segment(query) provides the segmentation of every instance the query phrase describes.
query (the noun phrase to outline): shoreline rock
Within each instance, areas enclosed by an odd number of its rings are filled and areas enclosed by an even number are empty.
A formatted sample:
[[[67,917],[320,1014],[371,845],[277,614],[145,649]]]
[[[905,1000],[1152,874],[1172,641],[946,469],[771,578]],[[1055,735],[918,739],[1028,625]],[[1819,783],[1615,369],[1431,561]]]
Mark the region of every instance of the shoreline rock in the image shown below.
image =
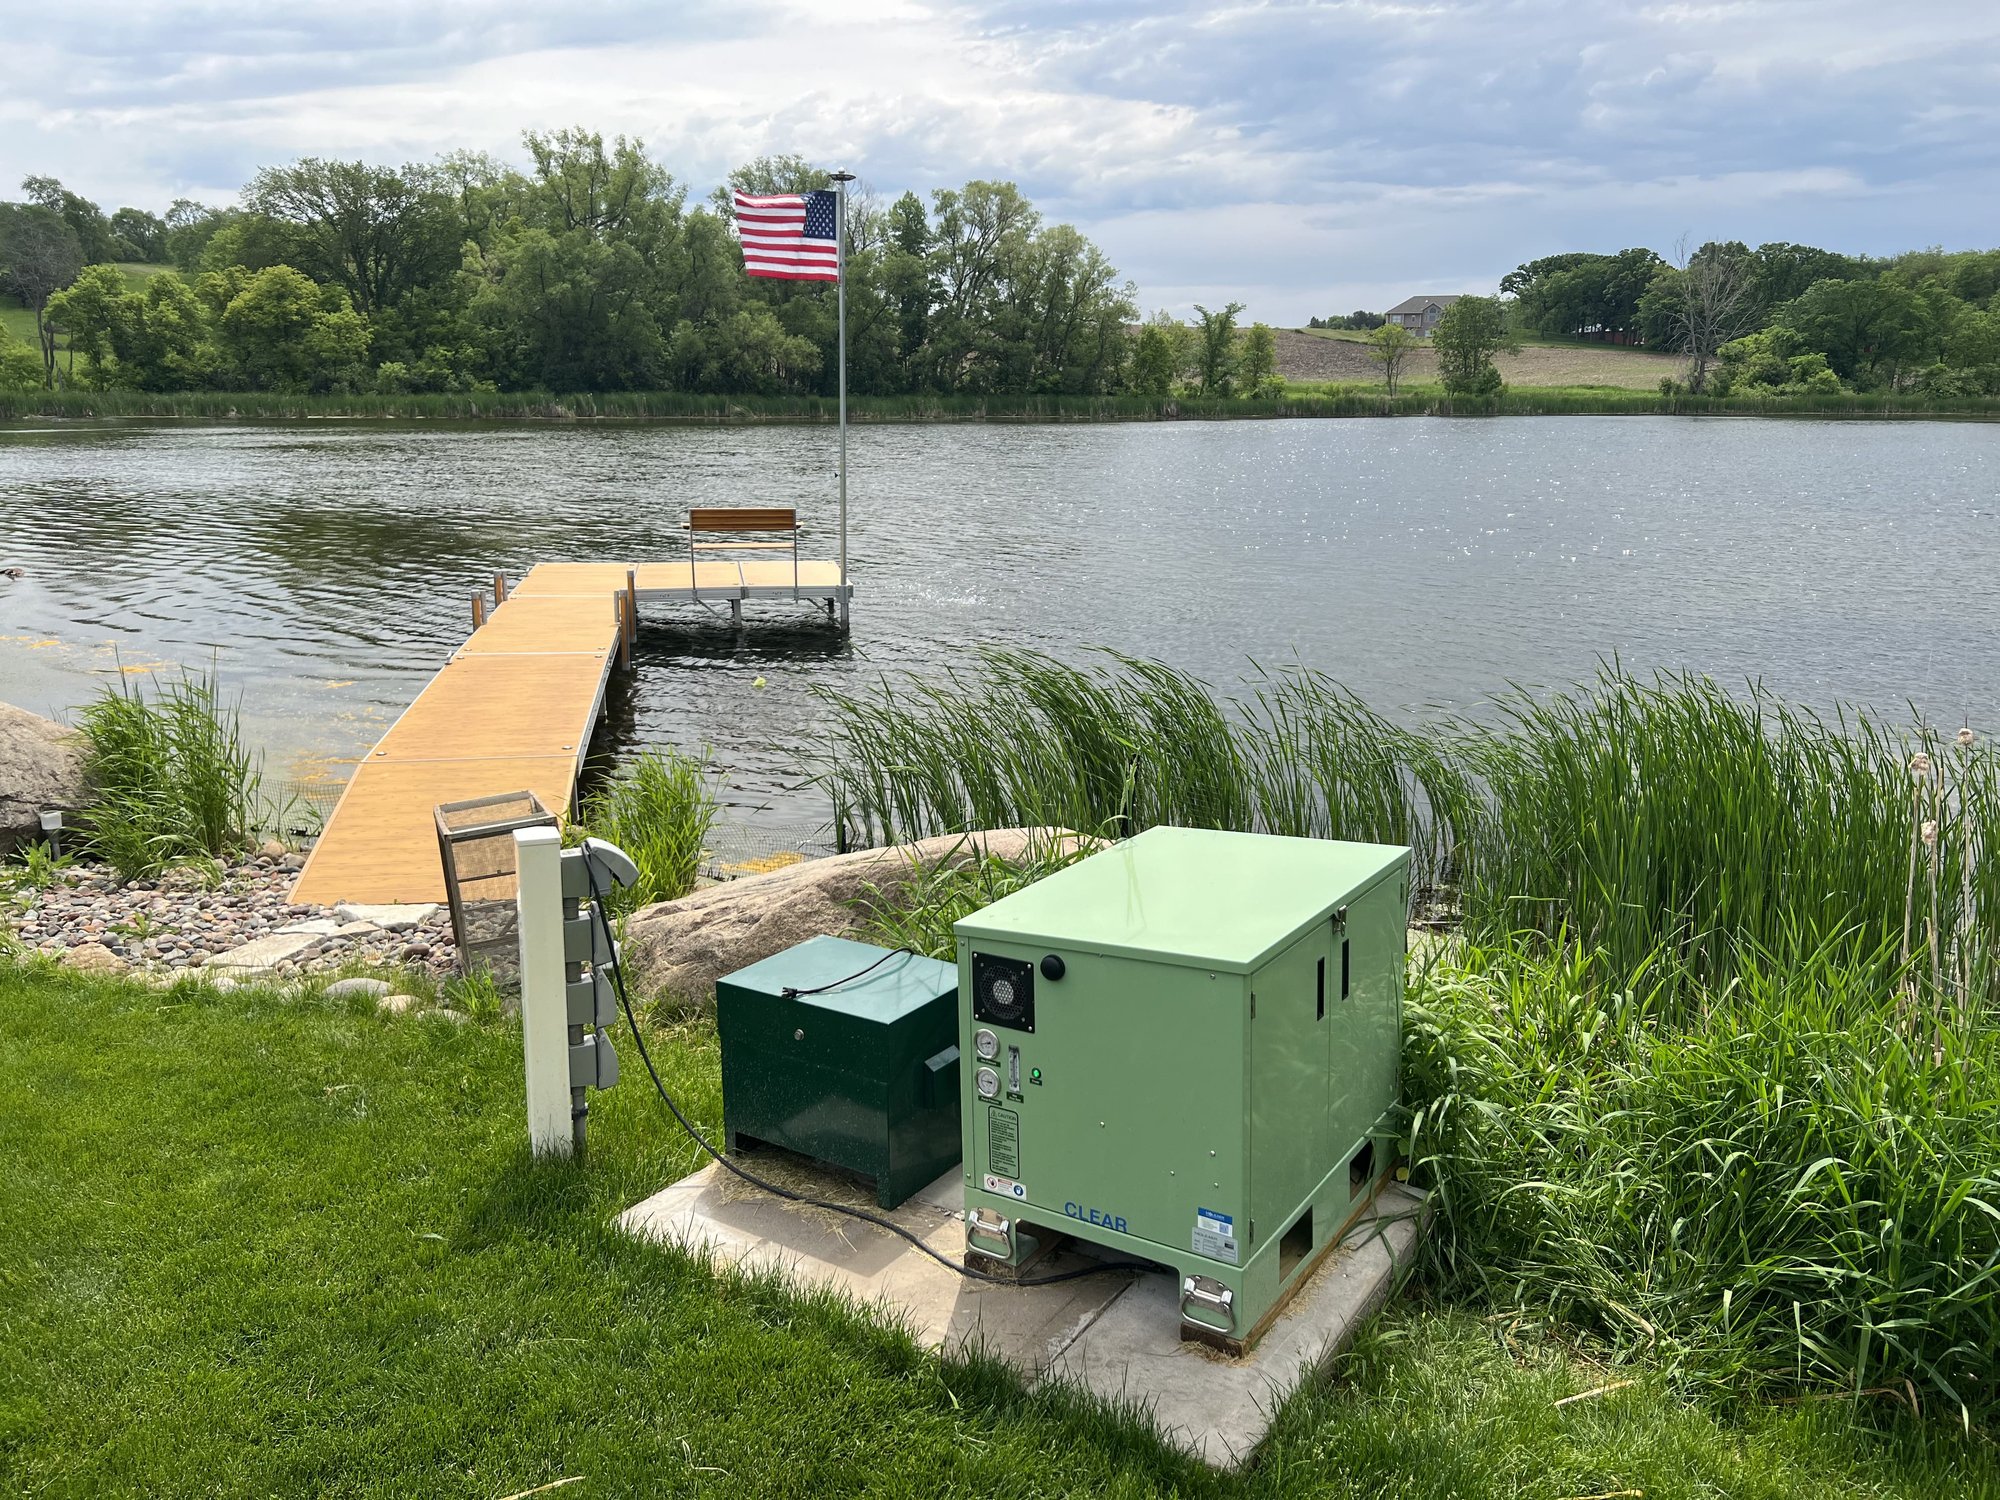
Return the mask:
[[[814,936],[853,934],[859,917],[856,905],[905,878],[914,865],[964,864],[981,852],[1007,859],[1021,859],[1038,845],[1054,841],[1075,845],[1080,836],[1058,828],[1016,828],[937,837],[910,844],[819,859],[701,889],[683,898],[640,909],[628,918],[622,946],[624,960],[645,988],[705,1007],[712,1002],[715,979]]]
[[[0,701],[0,856],[40,837],[40,814],[45,807],[71,810],[83,804],[88,792],[82,738],[74,731],[30,711]]]

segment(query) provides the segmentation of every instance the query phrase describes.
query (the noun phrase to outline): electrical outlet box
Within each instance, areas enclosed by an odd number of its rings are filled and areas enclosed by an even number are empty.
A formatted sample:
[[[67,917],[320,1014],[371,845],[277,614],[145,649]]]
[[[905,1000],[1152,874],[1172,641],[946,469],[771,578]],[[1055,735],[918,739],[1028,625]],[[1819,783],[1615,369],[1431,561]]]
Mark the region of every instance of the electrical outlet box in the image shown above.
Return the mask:
[[[1064,1232],[1177,1270],[1183,1335],[1244,1350],[1370,1201],[1395,1160],[1410,851],[1398,847],[1159,827],[1090,856],[956,923],[968,1257],[981,1265],[1019,1266]]]
[[[947,962],[822,935],[717,980],[716,996],[727,1148],[735,1152],[773,1144],[874,1182],[879,1206],[893,1208],[957,1164],[960,1150],[956,972]]]

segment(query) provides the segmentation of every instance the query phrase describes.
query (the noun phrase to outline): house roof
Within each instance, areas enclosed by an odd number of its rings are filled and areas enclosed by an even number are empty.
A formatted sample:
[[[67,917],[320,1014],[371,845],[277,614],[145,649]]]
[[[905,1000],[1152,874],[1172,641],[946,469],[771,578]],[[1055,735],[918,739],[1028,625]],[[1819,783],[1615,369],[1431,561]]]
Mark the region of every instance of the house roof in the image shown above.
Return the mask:
[[[1447,294],[1445,295],[1418,295],[1407,298],[1402,302],[1388,309],[1384,316],[1393,316],[1421,312],[1427,306],[1437,306],[1441,311],[1459,300],[1461,294]]]

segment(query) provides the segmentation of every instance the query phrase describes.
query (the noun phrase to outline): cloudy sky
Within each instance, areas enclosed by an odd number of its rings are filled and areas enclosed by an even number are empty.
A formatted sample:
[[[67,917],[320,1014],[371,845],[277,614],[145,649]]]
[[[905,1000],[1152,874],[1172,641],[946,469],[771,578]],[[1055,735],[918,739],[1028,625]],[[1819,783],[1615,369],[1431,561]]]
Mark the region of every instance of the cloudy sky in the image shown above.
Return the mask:
[[[701,195],[735,162],[772,150],[850,166],[882,195],[985,177],[1015,179],[1049,217],[1073,222],[1104,245],[1151,309],[1235,298],[1272,323],[1392,302],[1413,291],[1486,291],[1516,262],[1562,249],[1671,248],[1677,237],[1800,241],[1859,251],[2000,245],[2000,2],[1978,0],[1725,0],[1720,3],[1623,3],[1619,0],[1303,0],[1182,5],[1111,0],[1000,0],[987,4],[766,0],[681,4],[626,0],[267,4],[252,0],[0,0],[7,82],[0,94],[0,193],[31,172],[50,172],[103,205],[161,208],[178,195],[225,203],[255,167],[311,153],[397,162],[468,147],[520,160],[519,132],[576,123],[639,136]]]

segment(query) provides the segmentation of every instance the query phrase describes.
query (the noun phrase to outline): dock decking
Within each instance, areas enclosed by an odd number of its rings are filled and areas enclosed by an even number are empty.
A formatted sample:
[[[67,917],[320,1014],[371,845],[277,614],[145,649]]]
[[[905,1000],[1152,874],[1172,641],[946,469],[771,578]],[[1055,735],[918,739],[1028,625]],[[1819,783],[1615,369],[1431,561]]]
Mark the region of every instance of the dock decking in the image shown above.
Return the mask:
[[[749,559],[741,561],[556,563],[539,564],[511,588],[357,767],[292,890],[295,903],[439,903],[445,896],[434,818],[436,804],[529,789],[551,810],[568,811],[626,629],[626,613],[648,602],[728,603],[738,618],[745,599],[790,599],[824,604],[844,622],[851,591],[835,562],[800,562],[795,583],[792,563]]]

